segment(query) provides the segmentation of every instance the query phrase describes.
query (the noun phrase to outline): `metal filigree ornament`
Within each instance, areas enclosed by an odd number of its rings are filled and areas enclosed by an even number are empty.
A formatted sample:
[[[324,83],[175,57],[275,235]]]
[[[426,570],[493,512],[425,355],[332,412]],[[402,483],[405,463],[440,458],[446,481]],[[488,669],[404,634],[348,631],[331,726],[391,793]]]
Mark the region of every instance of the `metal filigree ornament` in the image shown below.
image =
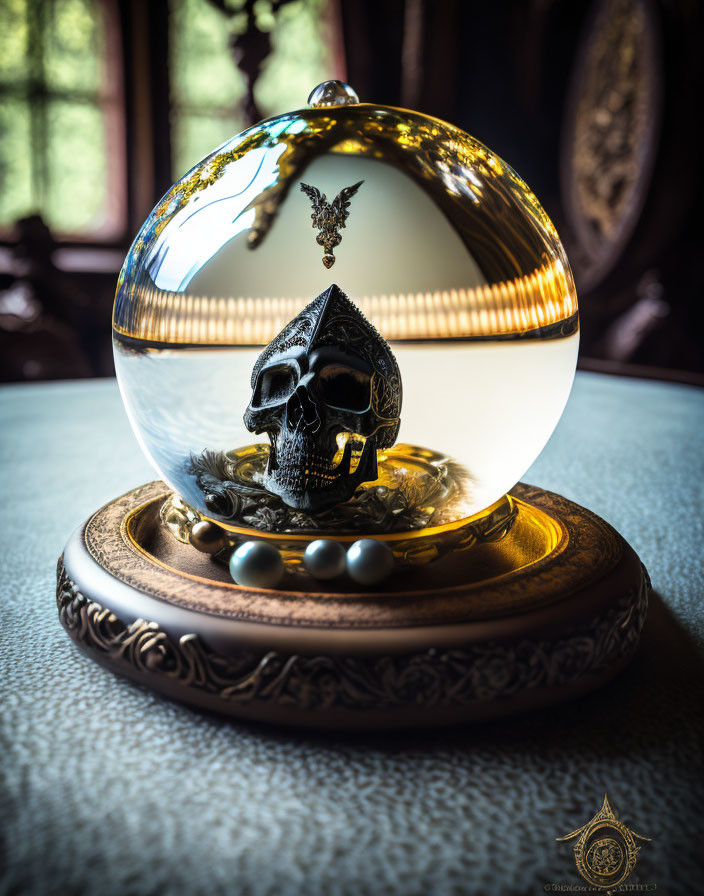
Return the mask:
[[[605,794],[601,809],[582,827],[563,837],[555,838],[559,841],[567,841],[577,838],[574,848],[576,866],[581,876],[593,887],[611,892],[628,878],[635,867],[638,853],[641,847],[636,841],[650,842],[650,838],[637,834],[616,818]]]
[[[311,200],[313,211],[311,218],[313,227],[319,230],[316,240],[324,250],[322,261],[326,268],[330,269],[335,263],[334,248],[340,244],[342,237],[339,231],[346,226],[345,222],[349,214],[350,201],[364,181],[363,180],[341,190],[332,203],[328,203],[326,195],[321,193],[317,188],[301,182],[301,189]]]
[[[376,450],[390,448],[398,437],[402,394],[400,370],[391,349],[352,301],[334,283],[283,328],[257,359],[251,378],[252,395],[243,419],[248,431],[267,434],[271,445],[267,466],[261,482],[268,491],[280,497],[288,506],[315,513],[350,499],[360,484],[378,479]]]
[[[230,707],[246,704],[293,707],[301,712],[334,709],[357,714],[377,709],[460,707],[505,702],[520,694],[567,686],[586,677],[597,677],[612,665],[633,657],[647,610],[649,583],[646,577],[598,616],[581,622],[562,636],[546,639],[526,638],[519,646],[492,641],[452,649],[432,648],[389,656],[324,653],[301,654],[283,650],[255,650],[241,647],[226,654],[217,652],[192,631],[175,638],[153,620],[122,621],[109,609],[86,597],[64,568],[62,556],[57,567],[57,603],[60,622],[77,644],[94,649],[125,673],[151,676],[140,680],[156,688],[165,679],[182,685],[181,698],[197,703],[199,694],[213,694],[221,701],[219,710],[232,713]],[[607,865],[614,886],[635,866],[633,835],[624,825],[626,859],[620,872]],[[173,595],[160,595],[168,604]],[[561,840],[581,834],[581,829]]]

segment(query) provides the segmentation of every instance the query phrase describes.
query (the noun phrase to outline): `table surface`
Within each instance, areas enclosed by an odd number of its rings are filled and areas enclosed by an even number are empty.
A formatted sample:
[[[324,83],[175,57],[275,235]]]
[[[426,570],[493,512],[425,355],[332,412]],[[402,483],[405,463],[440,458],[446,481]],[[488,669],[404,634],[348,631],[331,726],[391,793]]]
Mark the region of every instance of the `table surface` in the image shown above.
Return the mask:
[[[523,894],[543,892],[547,884],[579,885],[571,844],[554,841],[591,819],[606,792],[619,818],[648,838],[628,883],[656,884],[659,893],[701,893],[704,786],[704,537],[704,389],[579,373],[566,411],[550,442],[524,479],[565,495],[605,517],[633,545],[651,574],[654,592],[640,650],[633,664],[610,685],[571,704],[519,718],[451,731],[389,735],[325,735],[227,722],[169,702],[100,668],[76,649],[59,626],[55,602],[55,563],[70,532],[99,505],[155,476],[136,445],[113,380],[0,388],[0,444],[2,496],[0,707],[0,806],[6,855],[0,870],[0,892],[15,894],[326,894]]]

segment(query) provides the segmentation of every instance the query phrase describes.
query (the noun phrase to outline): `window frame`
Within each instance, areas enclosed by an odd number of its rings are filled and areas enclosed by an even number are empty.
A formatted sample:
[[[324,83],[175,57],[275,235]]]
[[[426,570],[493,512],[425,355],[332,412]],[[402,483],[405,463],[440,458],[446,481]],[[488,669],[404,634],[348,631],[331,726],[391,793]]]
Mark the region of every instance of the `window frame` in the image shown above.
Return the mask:
[[[27,4],[26,21],[28,33],[30,70],[25,78],[16,83],[0,84],[0,101],[7,98],[27,103],[32,144],[37,148],[31,155],[33,199],[46,188],[48,174],[47,155],[48,110],[52,102],[61,100],[82,103],[99,109],[104,126],[106,144],[109,148],[107,155],[106,221],[102,226],[85,233],[66,231],[55,236],[56,244],[80,246],[94,244],[102,247],[123,242],[127,227],[126,187],[127,179],[125,145],[123,50],[121,45],[119,0],[96,0],[103,20],[105,51],[100,61],[103,72],[99,89],[57,88],[47,84],[44,72],[44,49],[45,17],[51,14],[49,4]],[[11,246],[17,243],[13,225],[2,225],[0,229],[0,245]],[[27,216],[35,213],[28,209]],[[41,207],[41,197],[36,204]]]

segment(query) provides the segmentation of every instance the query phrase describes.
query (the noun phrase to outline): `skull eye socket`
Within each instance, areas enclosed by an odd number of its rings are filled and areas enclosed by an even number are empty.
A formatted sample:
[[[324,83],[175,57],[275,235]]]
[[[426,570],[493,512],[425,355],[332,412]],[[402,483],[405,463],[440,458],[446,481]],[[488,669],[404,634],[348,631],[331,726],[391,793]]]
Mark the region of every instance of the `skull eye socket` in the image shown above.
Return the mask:
[[[367,373],[348,367],[340,365],[327,365],[318,373],[317,382],[319,395],[327,405],[341,409],[359,412],[369,409],[371,392],[370,385],[371,379]]]
[[[258,406],[264,406],[282,402],[290,396],[296,386],[297,378],[296,372],[290,365],[282,365],[266,369],[260,374],[255,391],[254,404]]]

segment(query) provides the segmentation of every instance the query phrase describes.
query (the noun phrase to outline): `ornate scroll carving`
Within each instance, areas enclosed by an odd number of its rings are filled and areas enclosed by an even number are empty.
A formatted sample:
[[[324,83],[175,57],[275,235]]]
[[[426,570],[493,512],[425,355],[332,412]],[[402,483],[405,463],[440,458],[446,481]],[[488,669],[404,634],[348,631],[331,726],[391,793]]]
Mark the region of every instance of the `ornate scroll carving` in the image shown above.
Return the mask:
[[[231,656],[218,655],[195,634],[185,634],[176,642],[154,622],[138,619],[127,626],[108,610],[85,597],[67,575],[60,558],[57,570],[57,601],[60,621],[76,642],[99,651],[115,663],[136,671],[171,678],[187,688],[213,695],[224,702],[274,704],[306,710],[326,710],[336,708],[355,711],[416,706],[465,706],[478,702],[495,701],[537,688],[559,688],[588,676],[601,674],[615,663],[627,660],[635,651],[646,613],[650,584],[644,568],[640,586],[626,594],[602,614],[552,640],[524,640],[508,644],[491,642],[453,650],[432,649],[400,656],[368,657],[324,655],[306,656],[273,651],[259,652],[247,651]]]

